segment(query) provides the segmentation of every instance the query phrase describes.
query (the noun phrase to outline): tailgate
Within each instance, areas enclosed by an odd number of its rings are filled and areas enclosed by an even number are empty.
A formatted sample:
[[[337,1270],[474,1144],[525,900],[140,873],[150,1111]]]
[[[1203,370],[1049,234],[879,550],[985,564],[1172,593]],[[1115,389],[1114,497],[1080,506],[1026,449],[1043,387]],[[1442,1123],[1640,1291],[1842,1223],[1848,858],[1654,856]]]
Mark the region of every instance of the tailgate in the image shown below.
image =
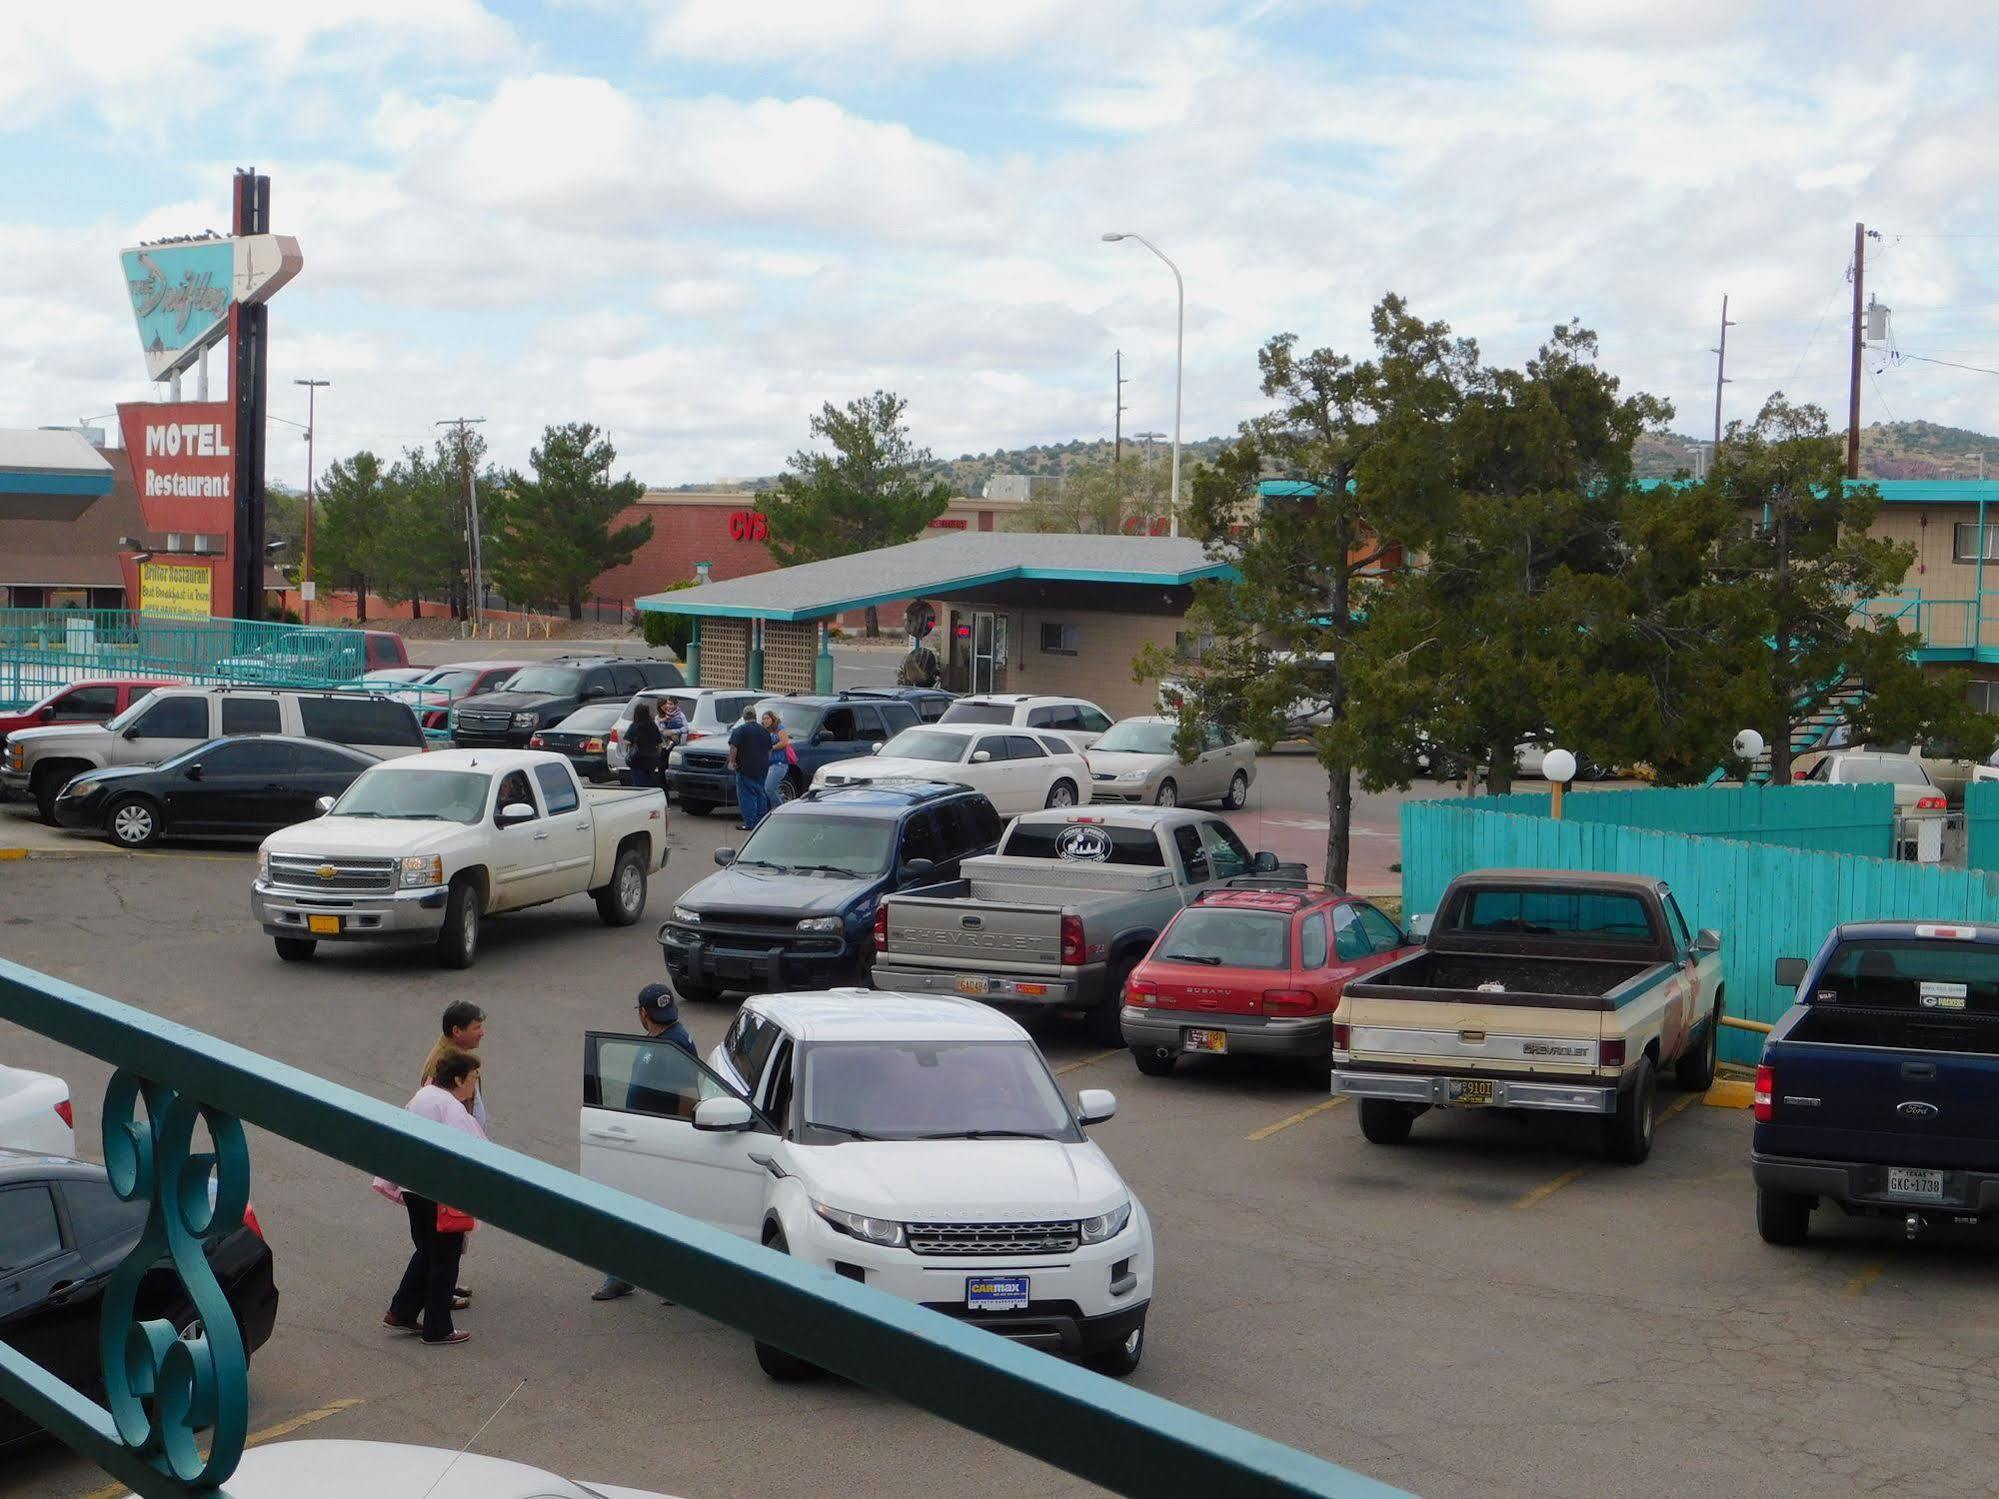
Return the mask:
[[[1512,1005],[1448,1001],[1386,999],[1359,994],[1348,984],[1334,1019],[1346,1026],[1352,1066],[1573,1078],[1594,1076],[1605,1014],[1599,1009],[1533,1009]]]
[[[1762,1061],[1771,1068],[1771,1119],[1757,1127],[1756,1149],[1763,1154],[1925,1166],[1999,1169],[1999,1054],[1934,1043],[1908,1048],[1788,1039],[1773,1042]],[[1862,1017],[1842,1014],[1837,1020],[1848,1022]]]
[[[1031,965],[1060,967],[1062,907],[895,895],[883,904],[887,914],[887,946],[880,959],[891,964],[902,961],[929,962],[939,966]]]

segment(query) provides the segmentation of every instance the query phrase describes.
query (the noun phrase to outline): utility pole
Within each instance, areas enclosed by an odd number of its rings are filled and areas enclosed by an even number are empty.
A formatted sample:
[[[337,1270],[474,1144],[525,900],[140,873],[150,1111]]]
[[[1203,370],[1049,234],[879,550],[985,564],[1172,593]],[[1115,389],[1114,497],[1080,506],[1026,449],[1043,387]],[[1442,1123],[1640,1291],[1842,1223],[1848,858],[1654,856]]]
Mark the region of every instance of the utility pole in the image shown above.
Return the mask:
[[[1122,400],[1122,388],[1126,381],[1122,374],[1121,349],[1115,351],[1114,452],[1114,463],[1121,464],[1122,452],[1121,419],[1123,411],[1127,409]]]
[[[461,460],[465,473],[468,560],[470,575],[468,617],[475,629],[481,621],[483,589],[482,566],[482,548],[475,477],[469,451],[469,426],[484,423],[483,417],[442,419],[436,425],[455,427]]]
[[[308,388],[308,420],[306,431],[308,450],[308,468],[305,501],[303,551],[300,584],[302,623],[311,625],[316,586],[313,576],[313,538],[315,481],[314,443],[316,423],[316,389],[330,386],[330,381],[322,379],[295,379],[293,383]],[[357,609],[365,617],[366,604],[365,599],[357,601]]]
[[[1724,293],[1721,315],[1720,342],[1713,351],[1717,356],[1717,366],[1714,419],[1714,448],[1717,454],[1722,435],[1722,409],[1723,387],[1728,382],[1725,376],[1726,338],[1727,328],[1733,325],[1728,316],[1728,296]]]
[[[1849,478],[1858,478],[1860,450],[1860,399],[1864,346],[1863,303],[1865,223],[1856,222],[1854,235],[1852,316],[1849,409],[1846,473]]]

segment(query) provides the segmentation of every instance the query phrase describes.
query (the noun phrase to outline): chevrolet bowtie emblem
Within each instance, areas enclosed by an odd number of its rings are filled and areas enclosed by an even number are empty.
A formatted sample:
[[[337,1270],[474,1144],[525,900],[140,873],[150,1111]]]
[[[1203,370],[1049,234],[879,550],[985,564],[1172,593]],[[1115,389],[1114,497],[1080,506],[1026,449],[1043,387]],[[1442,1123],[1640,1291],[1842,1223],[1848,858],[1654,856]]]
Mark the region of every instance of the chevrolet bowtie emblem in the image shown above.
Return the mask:
[[[337,872],[335,867],[330,864],[323,864],[316,869],[315,873],[321,880],[331,880]]]

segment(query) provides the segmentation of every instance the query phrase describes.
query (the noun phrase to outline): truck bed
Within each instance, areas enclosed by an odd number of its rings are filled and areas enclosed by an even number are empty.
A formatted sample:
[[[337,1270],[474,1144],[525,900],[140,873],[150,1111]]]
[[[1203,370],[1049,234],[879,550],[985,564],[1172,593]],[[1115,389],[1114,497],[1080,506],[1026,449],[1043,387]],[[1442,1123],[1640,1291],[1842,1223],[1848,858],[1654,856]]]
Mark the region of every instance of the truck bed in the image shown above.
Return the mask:
[[[1805,1009],[1783,1038],[1783,1043],[1978,1055],[1999,1055],[1999,1017],[1973,1016],[1812,1006]]]
[[[1382,968],[1365,980],[1349,982],[1345,993],[1358,998],[1426,1000],[1468,999],[1484,1005],[1519,1005],[1528,1007],[1614,1009],[1623,989],[1657,965],[1645,961],[1629,960],[1423,951]]]

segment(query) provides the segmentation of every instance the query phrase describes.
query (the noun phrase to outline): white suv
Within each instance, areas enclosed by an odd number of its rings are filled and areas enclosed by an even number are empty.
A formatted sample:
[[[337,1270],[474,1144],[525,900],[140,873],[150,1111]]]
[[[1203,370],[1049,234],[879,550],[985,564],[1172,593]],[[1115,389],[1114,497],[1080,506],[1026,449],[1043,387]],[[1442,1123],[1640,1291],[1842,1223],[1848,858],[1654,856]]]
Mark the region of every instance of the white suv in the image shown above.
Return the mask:
[[[1089,748],[1112,724],[1112,719],[1097,706],[1085,700],[1055,696],[986,693],[961,697],[950,705],[937,722],[944,724],[977,724],[1013,726],[1052,731],[1074,743],[1079,750]]]
[[[76,1154],[70,1090],[61,1077],[0,1065],[0,1149],[72,1157]]]
[[[1152,1234],[1145,1210],[1083,1127],[1111,1118],[1117,1103],[1107,1090],[1082,1090],[1072,1109],[1030,1036],[1015,1021],[970,1000],[854,989],[752,996],[706,1065],[657,1038],[599,1033],[587,1034],[579,1170],[586,1176],[951,1316],[1123,1376],[1139,1364],[1154,1275]],[[817,1371],[781,1349],[758,1343],[758,1362],[775,1379],[804,1378]]]

